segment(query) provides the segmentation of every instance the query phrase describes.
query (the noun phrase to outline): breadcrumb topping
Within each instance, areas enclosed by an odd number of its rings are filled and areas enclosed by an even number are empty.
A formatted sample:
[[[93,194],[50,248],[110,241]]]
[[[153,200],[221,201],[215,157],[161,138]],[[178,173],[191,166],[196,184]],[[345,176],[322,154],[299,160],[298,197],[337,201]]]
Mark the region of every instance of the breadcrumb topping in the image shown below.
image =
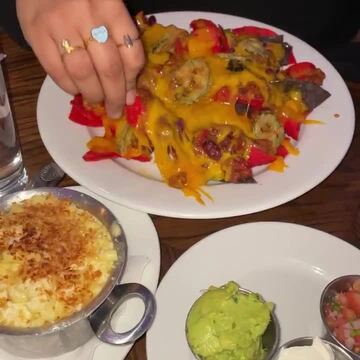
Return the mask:
[[[101,290],[108,279],[117,257],[110,234],[104,225],[92,215],[67,200],[59,199],[51,195],[38,195],[13,205],[8,212],[0,213],[0,325],[24,327],[42,326],[62,319],[81,309],[93,299]]]

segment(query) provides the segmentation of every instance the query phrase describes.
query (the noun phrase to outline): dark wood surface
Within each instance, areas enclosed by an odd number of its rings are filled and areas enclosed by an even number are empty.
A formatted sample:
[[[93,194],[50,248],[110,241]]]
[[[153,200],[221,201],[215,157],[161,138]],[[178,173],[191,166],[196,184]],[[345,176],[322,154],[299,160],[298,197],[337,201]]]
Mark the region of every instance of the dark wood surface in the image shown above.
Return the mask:
[[[360,196],[360,133],[357,125],[351,147],[345,158],[334,172],[318,186],[302,196],[288,203],[266,211],[244,216],[225,219],[203,220],[193,220],[175,219],[157,216],[151,216],[160,238],[162,260],[161,265],[161,278],[179,256],[197,241],[214,232],[233,225],[258,221],[281,221],[301,224],[325,231],[339,237],[360,248],[360,220],[359,216]],[[9,89],[21,142],[25,165],[30,175],[34,174],[50,160],[50,156],[44,146],[40,138],[36,122],[36,105],[40,87],[46,75],[34,56],[30,51],[22,49],[4,34],[0,32],[0,44],[7,55],[6,68]],[[141,360],[146,359],[145,350],[145,339],[143,338],[134,345],[126,360]],[[356,120],[360,121],[360,83],[347,83],[349,88],[356,108]],[[61,185],[65,186],[76,184],[73,180],[67,177]],[[324,152],[332,149],[323,149]]]

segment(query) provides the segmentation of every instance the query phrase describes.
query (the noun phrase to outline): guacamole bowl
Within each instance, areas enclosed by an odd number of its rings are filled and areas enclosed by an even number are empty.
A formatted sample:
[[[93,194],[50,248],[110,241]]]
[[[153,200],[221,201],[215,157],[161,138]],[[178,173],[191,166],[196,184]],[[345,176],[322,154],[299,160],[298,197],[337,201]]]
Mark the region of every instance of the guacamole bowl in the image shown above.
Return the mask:
[[[271,359],[275,353],[279,344],[280,334],[280,327],[274,311],[273,304],[265,301],[259,294],[242,288],[233,280],[220,287],[211,287],[200,296],[192,305],[187,316],[185,329],[187,342],[195,358],[203,360],[226,360],[230,359],[263,360]]]

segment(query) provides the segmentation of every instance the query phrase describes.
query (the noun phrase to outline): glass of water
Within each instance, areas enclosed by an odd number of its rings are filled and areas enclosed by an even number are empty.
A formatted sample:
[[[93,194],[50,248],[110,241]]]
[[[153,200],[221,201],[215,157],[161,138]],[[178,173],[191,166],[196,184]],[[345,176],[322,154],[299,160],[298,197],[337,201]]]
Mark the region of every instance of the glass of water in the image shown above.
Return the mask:
[[[5,194],[23,189],[27,185],[28,179],[23,163],[21,151],[10,106],[3,73],[1,65],[1,61],[5,56],[0,53],[0,197]]]

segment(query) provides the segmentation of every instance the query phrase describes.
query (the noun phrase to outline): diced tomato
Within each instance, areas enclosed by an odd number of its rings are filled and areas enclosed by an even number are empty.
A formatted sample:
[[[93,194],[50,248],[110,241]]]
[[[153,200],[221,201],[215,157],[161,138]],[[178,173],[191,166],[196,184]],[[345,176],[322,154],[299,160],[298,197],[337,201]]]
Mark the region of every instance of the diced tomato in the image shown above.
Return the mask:
[[[287,68],[286,72],[287,76],[292,77],[290,78],[300,80],[312,82],[316,84],[321,85],[322,84],[324,79],[325,79],[325,75],[321,69],[317,68],[316,67],[313,63],[309,62],[299,62],[301,63],[296,63]]]
[[[250,152],[249,157],[247,161],[247,165],[250,167],[253,167],[268,164],[276,160],[276,156],[269,154],[255,146],[252,146]]]
[[[213,100],[219,102],[225,103],[229,103],[230,102],[231,92],[229,87],[227,86],[223,86],[217,91],[213,97]]]
[[[284,120],[283,127],[284,125],[284,130],[286,134],[287,135],[295,140],[298,140],[301,127],[301,122],[291,119],[287,118]]]
[[[280,145],[277,150],[276,155],[282,156],[284,159],[289,153],[285,146],[281,145]]]
[[[91,110],[85,107],[83,103],[82,96],[80,95],[76,95],[71,102],[72,107],[69,115],[69,119],[74,122],[81,125],[92,127],[99,127],[103,126],[102,117]]]
[[[354,288],[355,283],[354,281],[347,291],[336,293],[334,296],[324,307],[327,325],[335,337],[350,350],[356,353],[360,353],[360,336],[359,332],[360,326],[360,292],[357,292]]]
[[[135,127],[138,123],[140,116],[144,113],[145,109],[144,105],[140,96],[136,96],[134,103],[131,105],[126,105],[125,108],[125,113],[126,119],[130,126]]]
[[[330,329],[330,330],[334,330],[338,325],[337,323],[337,319],[332,316],[328,316],[326,319],[326,322],[327,324]]]
[[[277,36],[277,33],[272,30],[264,28],[262,28],[254,26],[245,26],[241,27],[232,29],[232,32],[236,35],[242,36],[243,35],[247,36],[260,37],[260,36],[264,37],[268,37]]]
[[[337,296],[339,303],[344,306],[347,306],[347,298],[346,293],[339,293]]]
[[[353,310],[356,314],[358,316],[360,316],[360,293],[354,292],[355,291],[350,291],[346,293],[348,294],[347,295],[348,307]]]
[[[345,333],[345,329],[342,325],[341,327],[337,327],[334,331],[334,334],[337,339],[342,343],[344,344],[347,338],[346,334]]]
[[[340,327],[345,325],[349,322],[342,316],[338,316],[337,319],[337,327]]]
[[[356,319],[356,315],[355,311],[349,308],[345,307],[342,310],[343,317],[346,319],[344,320],[351,321]]]

